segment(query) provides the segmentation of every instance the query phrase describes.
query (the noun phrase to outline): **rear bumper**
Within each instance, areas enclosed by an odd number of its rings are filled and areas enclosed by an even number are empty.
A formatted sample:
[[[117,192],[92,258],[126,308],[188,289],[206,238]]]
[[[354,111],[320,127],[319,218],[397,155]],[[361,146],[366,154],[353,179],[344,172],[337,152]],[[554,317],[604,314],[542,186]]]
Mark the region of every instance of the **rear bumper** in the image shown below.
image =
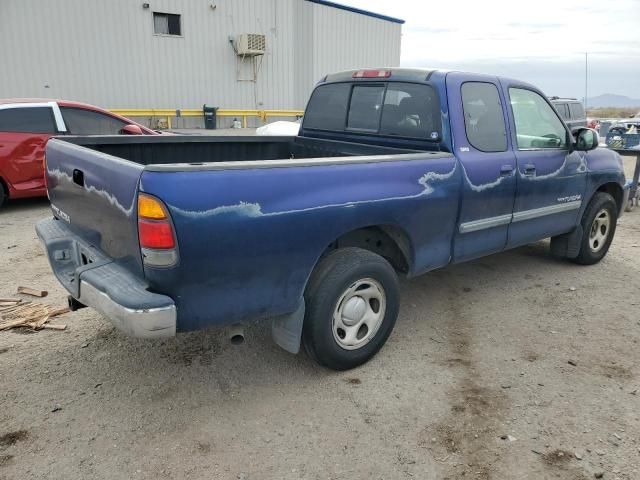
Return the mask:
[[[46,250],[49,261],[53,271],[59,281],[73,297],[83,304],[93,308],[108,318],[118,329],[131,336],[145,338],[160,338],[174,336],[176,332],[177,314],[175,303],[170,297],[148,291],[145,282],[125,268],[99,252],[96,248],[80,239],[64,222],[52,219],[38,221],[36,231]]]

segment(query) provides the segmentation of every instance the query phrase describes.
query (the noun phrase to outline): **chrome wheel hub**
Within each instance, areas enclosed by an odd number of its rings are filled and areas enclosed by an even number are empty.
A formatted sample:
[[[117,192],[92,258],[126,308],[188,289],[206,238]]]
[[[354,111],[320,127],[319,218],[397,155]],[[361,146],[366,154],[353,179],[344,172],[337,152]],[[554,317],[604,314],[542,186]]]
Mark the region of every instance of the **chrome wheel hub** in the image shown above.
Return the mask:
[[[382,286],[377,280],[366,278],[355,282],[347,288],[339,298],[334,311],[332,322],[332,329],[335,340],[340,347],[347,350],[353,350],[363,347],[374,337],[383,321],[386,309],[386,297]]]
[[[590,230],[589,241],[590,249],[595,253],[601,250],[605,245],[610,233],[611,227],[611,217],[607,209],[601,209],[594,219]]]

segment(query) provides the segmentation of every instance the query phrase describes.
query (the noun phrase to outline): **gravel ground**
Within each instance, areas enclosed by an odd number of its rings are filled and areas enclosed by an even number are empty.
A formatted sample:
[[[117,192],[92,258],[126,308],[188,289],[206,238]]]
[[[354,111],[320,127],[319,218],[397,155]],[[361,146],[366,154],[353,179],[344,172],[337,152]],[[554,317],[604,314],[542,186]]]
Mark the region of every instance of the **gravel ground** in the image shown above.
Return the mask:
[[[403,283],[401,315],[388,344],[371,363],[350,372],[336,373],[314,366],[305,355],[290,356],[272,343],[267,324],[249,325],[244,345],[230,345],[223,331],[195,332],[164,341],[140,341],[122,336],[94,311],[86,309],[60,317],[54,323],[67,323],[67,331],[0,332],[0,479],[99,479],[398,479],[589,479],[602,472],[605,479],[640,479],[640,348],[640,211],[622,217],[610,254],[597,266],[581,267],[550,257],[547,241],[442,270]],[[48,303],[64,305],[66,294],[55,280],[34,234],[33,223],[49,214],[46,201],[12,202],[0,212],[0,297],[14,296],[18,284],[49,290]]]

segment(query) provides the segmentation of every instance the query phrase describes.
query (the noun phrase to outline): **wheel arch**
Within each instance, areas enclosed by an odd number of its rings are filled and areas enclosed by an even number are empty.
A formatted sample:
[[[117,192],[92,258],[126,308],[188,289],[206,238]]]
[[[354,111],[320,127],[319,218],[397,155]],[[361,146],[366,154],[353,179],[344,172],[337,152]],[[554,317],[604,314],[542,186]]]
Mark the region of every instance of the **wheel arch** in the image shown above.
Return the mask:
[[[623,203],[624,199],[624,192],[622,187],[616,182],[609,182],[601,184],[595,191],[594,195],[599,192],[609,193],[614,199],[616,203],[618,210],[618,214],[624,207]]]
[[[306,291],[310,280],[319,263],[328,253],[344,247],[357,247],[378,254],[387,260],[396,271],[405,274],[411,272],[413,265],[413,249],[411,240],[407,232],[398,226],[386,224],[378,224],[355,228],[341,234],[328,243],[313,263],[307,274],[302,291]],[[284,349],[295,354],[299,352],[306,307],[302,296],[296,310],[288,314],[275,318],[272,323],[272,334],[275,342]]]
[[[321,258],[329,252],[343,247],[356,247],[376,253],[386,259],[398,273],[408,274],[413,268],[413,247],[408,233],[403,229],[395,225],[380,224],[356,228],[340,235],[327,245],[315,263],[317,265]]]

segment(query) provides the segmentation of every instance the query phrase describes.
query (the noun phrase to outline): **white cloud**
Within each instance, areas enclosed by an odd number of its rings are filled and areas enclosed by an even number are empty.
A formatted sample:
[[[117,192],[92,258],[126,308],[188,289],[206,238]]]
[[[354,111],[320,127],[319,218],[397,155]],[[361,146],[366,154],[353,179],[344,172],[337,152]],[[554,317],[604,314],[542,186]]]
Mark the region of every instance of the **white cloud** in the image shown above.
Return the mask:
[[[619,0],[609,3],[599,0],[538,0],[531,2],[492,0],[469,0],[446,2],[403,0],[342,0],[344,4],[404,19],[402,46],[402,65],[457,68],[454,65],[478,66],[481,72],[484,66],[491,66],[493,73],[509,74],[510,66],[522,67],[522,63],[533,63],[544,66],[550,76],[555,72],[583,76],[575,80],[576,85],[584,83],[584,73],[577,66],[584,63],[584,52],[589,52],[590,65],[593,69],[614,67],[610,72],[610,82],[603,83],[601,91],[589,89],[595,94],[607,91],[640,97],[640,42],[640,0]],[[621,92],[615,75],[634,75],[637,80],[626,79],[621,83],[625,90]],[[500,72],[495,72],[495,66],[503,67]],[[620,66],[620,72],[614,70],[616,65]],[[516,72],[523,68],[512,68]]]

